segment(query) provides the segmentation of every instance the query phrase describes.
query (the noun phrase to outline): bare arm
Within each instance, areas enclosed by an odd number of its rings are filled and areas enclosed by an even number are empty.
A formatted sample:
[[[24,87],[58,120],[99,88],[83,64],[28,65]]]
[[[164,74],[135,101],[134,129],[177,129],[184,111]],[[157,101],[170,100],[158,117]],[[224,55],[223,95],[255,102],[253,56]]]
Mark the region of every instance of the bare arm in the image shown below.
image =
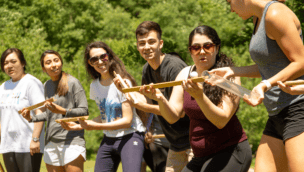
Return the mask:
[[[223,77],[227,79],[229,79],[231,77],[246,77],[257,78],[261,77],[258,67],[255,63],[254,65],[249,66],[237,67],[226,67],[214,69],[211,70],[210,73],[218,75]]]
[[[169,101],[165,98],[163,94],[157,89],[152,88],[151,91],[148,91],[143,87],[141,92],[151,99],[158,101],[159,107],[161,114],[162,117],[166,119],[170,124],[172,124],[179,120],[179,119],[185,115],[183,109],[183,96],[184,91],[182,87],[183,86],[174,86],[172,92],[171,96]],[[187,74],[187,70],[183,69],[176,78],[176,80],[181,80],[186,78],[185,74]]]
[[[127,92],[126,95],[126,97],[132,106],[138,109],[148,113],[153,113],[159,115],[160,115],[159,105],[153,105],[152,101],[148,99],[146,99],[146,97],[138,92],[132,92],[135,96],[138,101],[138,103],[136,104],[134,104]],[[120,90],[122,93],[122,88],[120,82],[120,81],[117,77],[113,79],[114,83],[118,90]],[[124,80],[127,85],[130,85],[125,81],[127,80]]]
[[[303,43],[300,37],[300,25],[299,21],[292,11],[284,5],[279,3],[270,6],[265,19],[266,21],[266,33],[270,38],[275,40],[281,49],[290,61],[291,63],[277,74],[267,80],[271,83],[272,87],[273,86],[277,85],[277,81],[284,81],[296,79],[304,74],[304,48]],[[280,20],[277,19],[280,18]]]
[[[203,93],[203,88],[201,87],[203,86],[198,83],[194,83],[190,80],[188,80],[184,85],[184,89],[194,98],[202,111],[208,120],[212,123],[218,128],[221,129],[226,126],[226,125],[235,113],[238,107],[240,98],[236,97],[233,99],[227,95],[222,96],[222,103],[218,105],[213,104],[209,98]],[[236,77],[235,82],[240,85],[241,84],[240,79],[241,78],[237,78]]]
[[[95,122],[97,121],[97,119],[93,120],[87,120],[85,121],[79,120],[81,127],[88,130],[115,130],[124,128],[128,128],[132,125],[131,124],[133,117],[133,113],[132,108],[129,102],[127,101],[126,101],[122,103],[122,118],[112,122],[106,123]]]
[[[40,137],[44,124],[44,121],[40,121],[42,122],[36,122],[34,123],[34,127],[32,135],[32,138],[41,138]],[[36,153],[40,153],[40,140],[35,142],[32,140],[34,139],[32,139],[30,145],[30,154],[32,155]],[[42,109],[37,109],[35,110],[34,111],[35,114],[40,114],[42,113]]]

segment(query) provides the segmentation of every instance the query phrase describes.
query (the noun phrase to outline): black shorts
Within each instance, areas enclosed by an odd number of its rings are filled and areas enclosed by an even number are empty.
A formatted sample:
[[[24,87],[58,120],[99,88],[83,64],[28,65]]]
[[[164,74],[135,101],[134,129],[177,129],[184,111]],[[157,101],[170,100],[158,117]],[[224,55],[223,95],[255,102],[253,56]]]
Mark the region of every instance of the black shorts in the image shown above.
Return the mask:
[[[266,124],[266,126],[263,132],[264,135],[270,136],[278,139],[283,140],[283,144],[288,139],[296,136],[304,132],[304,100],[301,100],[297,102],[284,108],[280,113],[274,116],[270,116]]]
[[[191,161],[187,164],[187,172],[189,171],[194,172],[217,172],[221,171],[230,172],[246,172],[249,170],[252,158],[252,154],[250,146],[248,140],[246,140],[242,142],[235,145],[230,146],[214,154],[208,156],[202,157],[193,157]]]

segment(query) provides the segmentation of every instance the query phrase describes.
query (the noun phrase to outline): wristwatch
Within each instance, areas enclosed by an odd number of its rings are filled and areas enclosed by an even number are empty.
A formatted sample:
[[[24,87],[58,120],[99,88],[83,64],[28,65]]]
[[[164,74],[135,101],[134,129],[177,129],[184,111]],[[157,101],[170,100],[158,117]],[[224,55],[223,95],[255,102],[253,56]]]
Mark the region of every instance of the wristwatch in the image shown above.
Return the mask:
[[[35,137],[31,139],[35,142],[38,142],[39,140],[39,138]]]

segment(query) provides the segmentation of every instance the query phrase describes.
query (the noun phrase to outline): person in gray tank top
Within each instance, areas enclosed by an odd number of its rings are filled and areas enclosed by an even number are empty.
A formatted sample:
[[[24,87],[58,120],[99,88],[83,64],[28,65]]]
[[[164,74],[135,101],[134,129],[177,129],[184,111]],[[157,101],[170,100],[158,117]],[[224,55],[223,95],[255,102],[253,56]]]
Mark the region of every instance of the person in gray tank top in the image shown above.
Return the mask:
[[[250,99],[244,96],[244,101],[251,106],[257,106],[263,102],[269,114],[269,118],[266,125],[257,153],[256,158],[255,171],[301,171],[304,158],[304,147],[300,146],[304,137],[304,107],[304,95],[291,95],[281,90],[278,86],[278,81],[284,82],[288,80],[303,79],[304,75],[303,61],[304,53],[303,39],[300,21],[294,13],[285,5],[276,1],[264,0],[227,0],[231,7],[231,12],[238,14],[241,18],[245,20],[254,16],[255,26],[250,43],[249,49],[251,57],[256,64],[251,66],[237,67],[229,67],[211,70],[211,73],[220,75],[226,78],[239,76],[244,77],[262,77],[261,83],[254,87],[253,91],[259,95]],[[280,1],[285,3],[285,0]]]

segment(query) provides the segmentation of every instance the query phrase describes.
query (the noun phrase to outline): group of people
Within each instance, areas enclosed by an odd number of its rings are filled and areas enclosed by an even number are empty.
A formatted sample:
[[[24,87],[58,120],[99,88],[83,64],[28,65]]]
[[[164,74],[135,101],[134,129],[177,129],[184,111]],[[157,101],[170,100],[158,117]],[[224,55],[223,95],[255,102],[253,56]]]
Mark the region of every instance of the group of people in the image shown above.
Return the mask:
[[[134,78],[127,72],[122,62],[105,42],[94,42],[87,45],[84,55],[84,63],[88,74],[93,80],[90,86],[90,99],[95,101],[100,111],[100,115],[92,120],[80,120],[76,122],[66,122],[56,123],[55,119],[83,116],[88,115],[88,104],[83,87],[76,78],[62,71],[63,61],[59,53],[52,50],[45,51],[41,56],[40,62],[42,69],[50,78],[44,85],[32,75],[25,73],[26,61],[22,52],[16,48],[10,48],[4,51],[1,57],[1,68],[11,79],[3,83],[0,88],[1,151],[7,172],[27,172],[40,170],[42,154],[48,171],[83,171],[83,166],[86,156],[84,130],[103,130],[104,136],[97,153],[94,172],[116,171],[120,162],[124,172],[140,172],[143,160],[153,172],[220,172],[248,172],[252,158],[252,152],[245,132],[236,115],[239,105],[240,98],[207,80],[203,83],[193,82],[191,78],[193,71],[201,76],[203,71],[219,75],[241,86],[240,77],[262,77],[261,83],[254,87],[253,92],[258,96],[244,97],[244,101],[251,106],[256,106],[264,102],[269,116],[256,156],[255,171],[259,172],[276,171],[301,171],[304,158],[302,143],[304,142],[304,110],[301,106],[304,102],[304,85],[289,87],[283,83],[288,80],[304,79],[304,53],[303,38],[299,20],[293,12],[282,3],[269,0],[227,0],[231,7],[231,11],[236,13],[245,20],[253,16],[255,25],[249,48],[250,54],[255,64],[251,66],[235,67],[231,59],[221,52],[221,41],[215,29],[206,25],[196,27],[189,35],[188,49],[195,64],[189,67],[177,53],[165,53],[161,51],[163,46],[162,33],[159,24],[151,21],[144,21],[136,28],[137,49],[142,57],[147,61],[143,68],[141,90],[133,93],[138,102],[134,103],[128,93],[122,94],[121,80],[114,76],[118,73],[130,87],[137,85]],[[148,84],[165,82],[183,79],[182,85],[158,89]],[[46,101],[44,106],[31,111],[25,108],[50,98],[55,98],[56,102]],[[164,134],[166,138],[152,139],[154,134]],[[21,115],[17,112],[21,109]]]

